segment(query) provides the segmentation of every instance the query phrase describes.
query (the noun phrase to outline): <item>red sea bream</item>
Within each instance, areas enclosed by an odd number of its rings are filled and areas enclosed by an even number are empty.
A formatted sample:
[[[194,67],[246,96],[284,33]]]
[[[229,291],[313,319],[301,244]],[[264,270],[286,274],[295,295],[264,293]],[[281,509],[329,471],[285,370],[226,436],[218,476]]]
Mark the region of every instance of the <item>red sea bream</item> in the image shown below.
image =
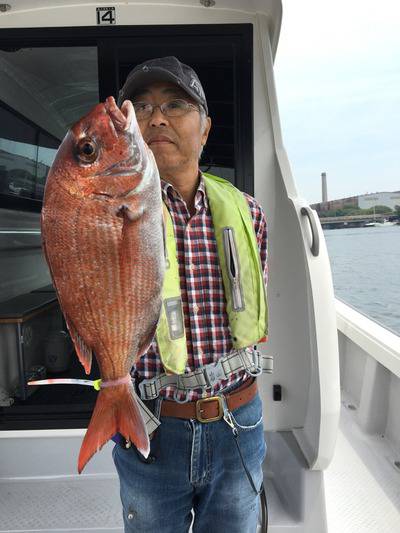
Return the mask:
[[[143,140],[130,102],[126,100],[119,110],[111,96],[100,104],[73,126],[64,139],[58,151],[47,180],[42,215],[42,233],[44,250],[62,310],[78,356],[88,374],[91,368],[92,354],[96,357],[100,370],[102,384],[80,452],[78,466],[79,473],[91,457],[118,431],[133,443],[144,456],[149,454],[149,441],[129,374],[132,365],[146,350],[154,335],[161,307],[161,292],[164,273],[164,253],[160,181],[154,157]]]

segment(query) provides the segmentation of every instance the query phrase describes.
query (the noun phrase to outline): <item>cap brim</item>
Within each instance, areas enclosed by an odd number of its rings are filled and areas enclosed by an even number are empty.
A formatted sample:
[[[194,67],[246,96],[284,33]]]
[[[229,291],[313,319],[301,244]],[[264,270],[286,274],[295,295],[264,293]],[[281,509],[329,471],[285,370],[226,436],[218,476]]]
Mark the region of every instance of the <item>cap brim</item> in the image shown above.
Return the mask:
[[[199,98],[196,92],[193,91],[189,88],[182,84],[181,80],[176,76],[170,72],[162,68],[156,67],[152,67],[151,70],[145,71],[137,71],[130,79],[128,78],[119,94],[118,101],[118,105],[121,105],[125,99],[130,99],[140,92],[143,89],[150,84],[162,81],[168,81],[173,83],[183,90],[197,102],[205,108],[206,112],[208,111],[204,103]]]

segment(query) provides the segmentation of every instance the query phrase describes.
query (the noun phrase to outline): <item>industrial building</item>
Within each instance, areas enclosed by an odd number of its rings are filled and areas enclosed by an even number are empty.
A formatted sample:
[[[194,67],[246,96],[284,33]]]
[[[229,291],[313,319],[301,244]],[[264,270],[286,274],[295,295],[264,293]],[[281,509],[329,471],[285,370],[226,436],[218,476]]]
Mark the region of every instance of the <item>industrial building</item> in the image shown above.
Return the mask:
[[[378,192],[349,197],[328,201],[327,186],[327,180],[326,173],[321,173],[322,197],[322,202],[313,204],[310,206],[318,212],[323,212],[351,207],[363,209],[371,208],[375,206],[382,205],[387,206],[393,210],[394,210],[396,205],[400,205],[400,191],[386,192]]]
[[[384,205],[389,207],[394,210],[396,205],[400,205],[400,191],[395,191],[393,192],[379,192],[371,194],[360,195],[358,198],[358,207],[364,209],[370,208],[377,205]]]

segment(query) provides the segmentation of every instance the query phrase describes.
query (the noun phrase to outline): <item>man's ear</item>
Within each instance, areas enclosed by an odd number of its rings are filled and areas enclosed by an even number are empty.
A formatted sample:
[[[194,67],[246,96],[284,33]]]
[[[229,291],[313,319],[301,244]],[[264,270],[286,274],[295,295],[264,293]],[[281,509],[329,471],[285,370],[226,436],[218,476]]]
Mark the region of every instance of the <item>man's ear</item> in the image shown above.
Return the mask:
[[[211,127],[211,119],[210,117],[206,117],[205,125],[204,130],[202,135],[201,144],[203,146],[206,144]]]

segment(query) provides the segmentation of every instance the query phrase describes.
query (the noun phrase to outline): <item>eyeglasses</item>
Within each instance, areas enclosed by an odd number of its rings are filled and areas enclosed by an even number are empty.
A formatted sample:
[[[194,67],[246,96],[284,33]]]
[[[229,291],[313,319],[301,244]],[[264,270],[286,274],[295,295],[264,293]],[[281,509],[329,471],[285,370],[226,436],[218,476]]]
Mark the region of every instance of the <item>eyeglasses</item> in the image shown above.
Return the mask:
[[[142,102],[133,102],[135,113],[138,120],[143,120],[147,119],[151,117],[155,108],[159,107],[161,111],[165,116],[170,117],[177,117],[182,116],[193,110],[199,111],[199,107],[182,99],[175,99],[170,101],[163,103],[159,105],[155,105],[150,103]]]

